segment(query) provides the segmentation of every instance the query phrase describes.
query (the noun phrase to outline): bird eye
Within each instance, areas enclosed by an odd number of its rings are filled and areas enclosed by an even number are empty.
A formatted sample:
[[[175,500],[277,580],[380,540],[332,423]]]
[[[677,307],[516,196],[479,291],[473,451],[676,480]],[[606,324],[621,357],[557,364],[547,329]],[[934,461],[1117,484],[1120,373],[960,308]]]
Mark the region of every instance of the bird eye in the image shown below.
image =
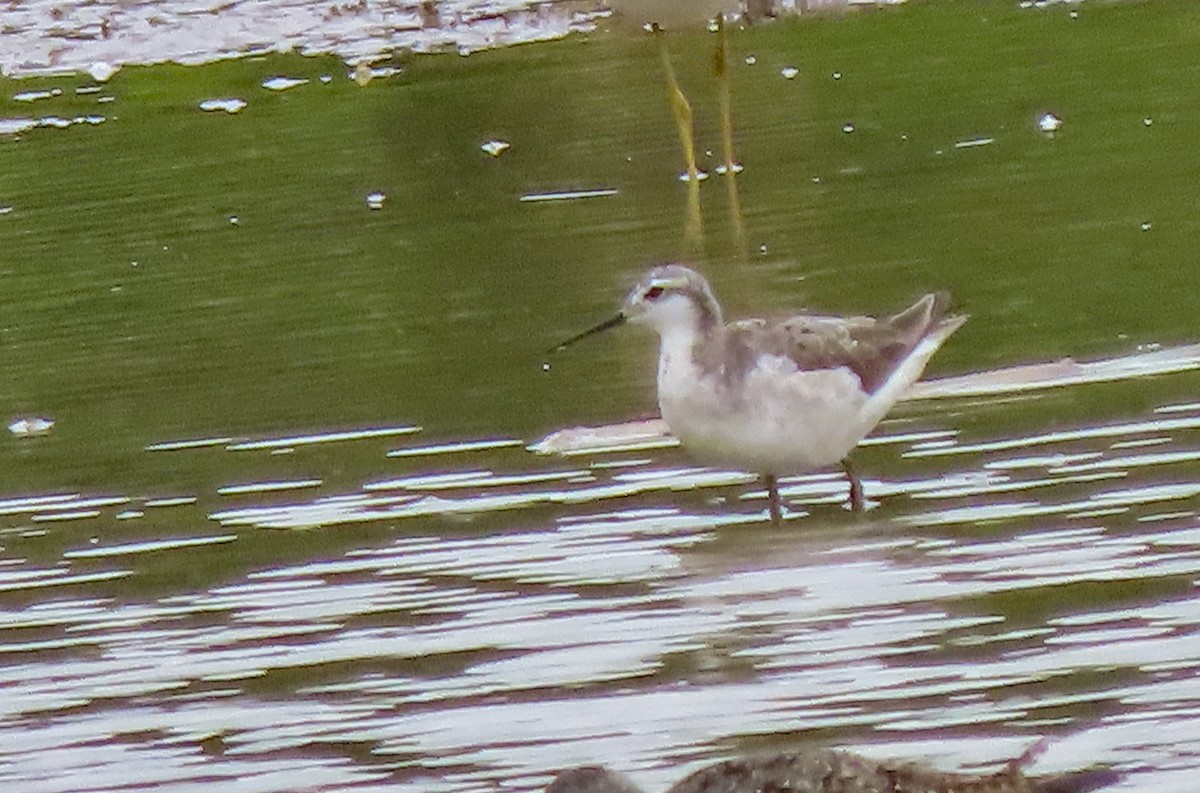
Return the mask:
[[[649,300],[653,301],[658,299],[663,294],[664,290],[662,286],[653,286],[646,290],[644,297]]]

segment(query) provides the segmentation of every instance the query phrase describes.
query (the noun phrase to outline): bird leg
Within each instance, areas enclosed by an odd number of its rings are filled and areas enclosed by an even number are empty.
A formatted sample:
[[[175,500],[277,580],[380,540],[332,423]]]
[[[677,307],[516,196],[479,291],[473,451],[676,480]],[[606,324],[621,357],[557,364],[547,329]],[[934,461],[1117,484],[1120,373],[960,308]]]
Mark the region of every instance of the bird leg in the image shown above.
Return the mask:
[[[763,475],[763,481],[767,488],[768,493],[769,511],[771,520],[774,525],[780,525],[782,521],[782,515],[780,499],[776,477],[770,473]]]
[[[864,511],[865,503],[862,483],[853,468],[848,457],[841,461],[841,466],[847,477],[849,484],[849,497],[851,510],[856,513],[860,513]]]

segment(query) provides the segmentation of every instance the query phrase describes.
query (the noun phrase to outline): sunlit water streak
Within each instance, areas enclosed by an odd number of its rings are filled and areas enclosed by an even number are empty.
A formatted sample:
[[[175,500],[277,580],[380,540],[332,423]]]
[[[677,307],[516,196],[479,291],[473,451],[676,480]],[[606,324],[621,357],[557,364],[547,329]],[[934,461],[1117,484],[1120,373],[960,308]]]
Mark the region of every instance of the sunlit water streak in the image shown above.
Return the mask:
[[[297,51],[310,55],[333,53],[352,63],[370,62],[402,49],[425,52],[456,48],[464,54],[483,49],[561,38],[571,33],[590,30],[608,13],[603,9],[562,2],[534,4],[518,0],[441,0],[435,3],[399,2],[376,6],[369,3],[317,4],[304,0],[273,0],[244,7],[180,0],[171,4],[132,2],[109,7],[70,3],[58,7],[36,1],[10,9],[0,40],[0,74],[21,76],[75,70],[92,74],[97,80],[106,81],[123,65],[142,65],[173,61],[192,65],[271,51]],[[295,86],[275,82],[262,86],[270,91]]]
[[[1200,622],[1190,598],[1200,567],[1200,528],[1189,505],[1200,488],[1169,473],[1197,456],[1176,446],[1200,426],[1194,417],[1179,414],[1020,437],[964,442],[952,425],[911,432],[884,425],[874,445],[898,456],[944,460],[955,466],[921,480],[866,480],[882,506],[857,522],[833,504],[845,496],[841,478],[826,474],[787,478],[783,495],[810,514],[774,531],[763,524],[761,492],[750,475],[681,465],[678,451],[630,461],[617,452],[524,468],[539,459],[509,441],[415,445],[406,460],[455,461],[463,471],[425,470],[362,484],[361,492],[330,493],[320,481],[282,480],[218,490],[239,505],[209,515],[232,532],[66,547],[57,567],[16,560],[0,569],[0,592],[50,588],[60,596],[0,614],[2,778],[22,791],[113,790],[130,783],[175,787],[205,782],[258,790],[281,790],[295,781],[351,789],[466,791],[497,784],[516,790],[538,787],[557,766],[608,761],[653,787],[679,778],[678,764],[713,756],[712,746],[774,733],[804,737],[867,729],[877,738],[857,747],[874,756],[929,757],[944,768],[984,768],[1016,755],[1038,734],[1063,734],[1037,767],[1048,772],[1108,761],[1134,771],[1122,789],[1189,790],[1190,777],[1170,772],[1200,751]],[[264,526],[305,526],[310,531],[414,520],[417,530],[333,557],[250,570],[242,580],[187,594],[146,598],[72,597],[80,587],[137,576],[138,559],[240,546]],[[426,533],[421,516],[553,509],[553,513],[499,534]],[[117,509],[134,499],[119,496],[52,495],[4,500],[3,512],[35,519]],[[1068,599],[1039,621],[1004,603],[1077,587],[1111,588],[1110,606],[1072,610]],[[1151,453],[1121,452],[1121,442],[1149,432],[1171,440]],[[195,519],[206,494],[168,499],[173,514]],[[155,444],[176,454],[208,454],[208,444]],[[1150,603],[1124,593],[1148,587],[1165,593]],[[255,505],[254,499],[293,498],[313,488],[312,499]],[[369,442],[333,432],[310,436],[340,443]],[[1112,528],[1094,512],[1138,518]]]

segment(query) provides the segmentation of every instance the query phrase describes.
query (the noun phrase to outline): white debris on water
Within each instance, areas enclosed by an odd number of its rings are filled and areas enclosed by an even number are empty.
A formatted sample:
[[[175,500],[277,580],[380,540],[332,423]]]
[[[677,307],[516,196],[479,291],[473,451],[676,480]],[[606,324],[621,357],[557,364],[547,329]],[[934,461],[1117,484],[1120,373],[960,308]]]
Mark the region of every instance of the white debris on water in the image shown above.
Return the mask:
[[[402,70],[398,67],[386,65],[380,66],[372,66],[367,60],[359,63],[346,76],[364,88],[374,80],[386,78],[400,74]]]
[[[611,196],[617,195],[619,191],[614,188],[601,188],[601,189],[566,191],[543,193],[531,193],[522,195],[518,201],[524,203],[531,203],[575,200]]]
[[[54,427],[56,422],[52,419],[34,416],[20,417],[13,420],[7,425],[11,434],[17,437],[32,437],[48,434]]]
[[[504,140],[494,139],[487,142],[481,145],[481,150],[493,157],[498,157],[510,148],[511,144]]]
[[[7,135],[17,135],[38,128],[51,128],[64,129],[78,125],[86,125],[95,126],[106,122],[106,117],[98,115],[78,116],[70,118],[65,118],[51,115],[41,118],[0,118],[0,136]]]
[[[44,90],[36,90],[21,92],[14,94],[12,100],[20,102],[32,102],[59,96],[63,93],[59,88]]]
[[[1048,135],[1053,135],[1062,127],[1063,120],[1051,112],[1046,112],[1040,116],[1037,122],[1038,128],[1044,133]]]
[[[39,124],[38,119],[26,118],[0,118],[0,135],[16,135],[36,128]]]
[[[198,106],[203,111],[209,112],[222,111],[231,114],[237,114],[247,106],[247,102],[241,99],[235,98],[216,98],[201,101]]]
[[[267,79],[262,82],[262,87],[269,90],[276,91],[283,91],[306,84],[310,80],[303,78],[297,78],[282,76],[276,76]]]

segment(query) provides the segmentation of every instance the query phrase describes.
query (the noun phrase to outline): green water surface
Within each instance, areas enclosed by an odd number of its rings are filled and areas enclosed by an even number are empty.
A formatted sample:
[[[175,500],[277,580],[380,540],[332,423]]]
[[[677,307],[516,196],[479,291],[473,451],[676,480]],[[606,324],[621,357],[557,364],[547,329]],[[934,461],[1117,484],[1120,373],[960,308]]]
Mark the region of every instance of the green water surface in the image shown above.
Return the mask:
[[[960,372],[1070,355],[1085,357],[1127,352],[1140,343],[1193,340],[1200,273],[1194,265],[1200,191],[1195,142],[1200,123],[1200,7],[1183,1],[1032,8],[974,1],[920,3],[847,16],[787,21],[731,31],[733,105],[747,250],[732,235],[723,179],[704,183],[705,255],[693,256],[683,236],[682,164],[653,38],[613,32],[469,56],[396,57],[402,73],[359,87],[333,59],[277,56],[187,68],[169,65],[123,70],[97,94],[74,95],[86,77],[4,82],[0,117],[103,114],[103,124],[38,129],[0,141],[0,240],[0,416],[48,415],[59,423],[47,439],[0,439],[0,494],[85,489],[201,492],[235,477],[230,471],[143,453],[149,442],[189,437],[255,435],[416,422],[433,438],[509,435],[529,439],[560,425],[619,419],[654,412],[649,339],[632,333],[575,350],[544,375],[538,365],[548,345],[606,315],[632,279],[650,263],[687,256],[710,275],[731,316],[810,306],[832,311],[892,311],[930,289],[950,289],[973,319],[933,363],[934,372]],[[720,156],[712,33],[671,34],[669,50],[695,112],[702,168]],[[519,202],[527,192],[616,188],[612,197],[548,203]],[[200,100],[240,96],[249,105],[237,115],[198,110]],[[311,80],[284,93],[264,90],[261,80],[281,73]],[[16,92],[53,87],[63,95],[29,104],[8,99]],[[1035,122],[1046,111],[1064,119],[1054,138],[1040,133]],[[493,137],[513,144],[497,159],[479,149]],[[368,210],[366,196],[377,189],[388,195],[383,210]]]

